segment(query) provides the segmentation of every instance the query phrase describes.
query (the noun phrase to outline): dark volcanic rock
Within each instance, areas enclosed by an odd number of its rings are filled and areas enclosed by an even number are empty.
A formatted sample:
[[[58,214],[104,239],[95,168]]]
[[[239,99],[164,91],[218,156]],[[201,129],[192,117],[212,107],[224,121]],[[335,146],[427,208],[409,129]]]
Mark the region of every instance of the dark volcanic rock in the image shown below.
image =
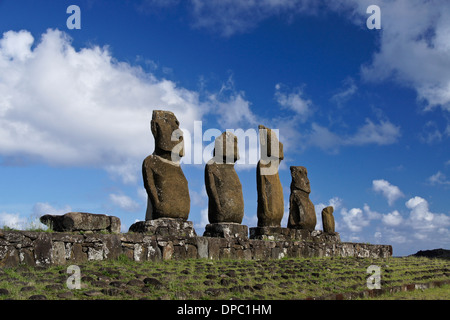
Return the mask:
[[[0,296],[7,295],[9,295],[9,291],[6,289],[0,288]]]
[[[421,257],[436,258],[441,258],[450,259],[450,250],[439,248],[440,249],[425,250],[421,250],[411,256]]]
[[[145,277],[144,282],[147,286],[153,286],[159,289],[163,287],[163,285],[158,279],[152,278],[146,278]]]
[[[44,295],[33,295],[28,298],[30,300],[47,300],[47,297]]]

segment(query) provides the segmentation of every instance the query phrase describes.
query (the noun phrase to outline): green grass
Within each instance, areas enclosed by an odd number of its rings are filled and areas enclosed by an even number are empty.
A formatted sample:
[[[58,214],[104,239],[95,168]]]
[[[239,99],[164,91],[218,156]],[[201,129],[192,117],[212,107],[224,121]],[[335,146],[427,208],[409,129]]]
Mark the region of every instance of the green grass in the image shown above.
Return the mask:
[[[68,266],[55,266],[44,269],[21,266],[9,269],[0,269],[0,289],[8,289],[8,295],[0,295],[0,299],[27,299],[33,295],[45,295],[47,299],[191,299],[195,300],[224,299],[262,299],[275,300],[304,299],[314,297],[325,297],[333,294],[361,292],[367,289],[366,283],[369,275],[366,271],[371,264],[381,266],[381,284],[383,288],[412,283],[425,283],[440,280],[450,280],[450,260],[408,257],[381,259],[357,258],[309,258],[272,260],[266,261],[224,260],[216,261],[203,259],[151,262],[152,261],[135,262],[122,255],[117,260],[92,261],[77,265],[81,268],[81,289],[67,289],[66,279],[71,275],[66,272]],[[156,279],[161,285],[153,285],[142,281],[147,278]],[[427,289],[423,293],[432,295],[435,289]]]
[[[378,296],[379,297],[370,298],[370,300],[450,300],[450,284],[445,284],[444,286],[426,289],[420,289],[412,291],[404,291],[395,293],[385,294]]]

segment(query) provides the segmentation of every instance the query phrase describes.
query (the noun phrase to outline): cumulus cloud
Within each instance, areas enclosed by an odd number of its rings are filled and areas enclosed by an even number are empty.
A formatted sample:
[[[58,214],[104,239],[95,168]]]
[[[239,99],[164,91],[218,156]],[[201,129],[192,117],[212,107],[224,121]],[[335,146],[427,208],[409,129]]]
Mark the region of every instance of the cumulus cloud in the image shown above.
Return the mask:
[[[40,216],[48,214],[53,215],[62,215],[64,214],[72,211],[72,208],[68,205],[62,206],[64,207],[57,208],[48,203],[44,202],[39,202],[35,204],[34,205],[32,209],[32,215],[35,216],[40,217]]]
[[[28,219],[20,216],[20,214],[14,214],[3,212],[1,213],[0,214],[0,228],[8,227],[10,228],[22,230],[25,228],[28,222]]]
[[[425,232],[429,232],[444,228],[450,226],[450,216],[443,214],[439,214],[430,212],[428,202],[424,199],[418,196],[410,199],[405,203],[407,208],[411,210],[410,213],[408,222],[411,227],[419,231]]]
[[[389,213],[385,215],[383,215],[382,220],[383,223],[388,226],[396,226],[400,225],[403,221],[403,219],[400,213],[396,210],[391,213]]]
[[[349,210],[345,209],[347,208],[342,208],[340,212],[342,219],[345,224],[346,227],[352,232],[361,232],[363,228],[368,226],[370,222],[369,222],[368,218],[364,215],[362,210],[359,208],[353,208]]]
[[[250,126],[256,126],[258,122],[257,116],[251,111],[251,102],[245,99],[245,93],[241,91],[236,90],[232,74],[230,75],[225,83],[223,83],[221,88],[218,93],[208,94],[208,102],[211,113],[215,113],[218,117],[218,123],[225,129],[229,129]]]
[[[19,213],[10,213],[4,212],[0,213],[0,228],[7,226],[14,229],[23,230],[38,228],[45,229],[48,227],[40,222],[39,218],[46,214],[57,215],[61,215],[72,211],[71,207],[67,205],[60,207],[56,207],[48,203],[44,202],[39,202],[33,205],[31,212],[26,218]]]
[[[379,179],[381,180],[373,180],[372,184],[373,186],[373,190],[382,194],[387,200],[389,205],[393,205],[394,202],[398,199],[402,197],[404,197],[404,195],[398,187],[391,184],[387,181],[383,179]]]
[[[154,147],[149,125],[153,108],[173,111],[182,122],[181,127],[192,129],[194,120],[201,120],[203,113],[207,108],[202,108],[198,93],[179,87],[173,82],[163,79],[159,79],[137,67],[124,62],[116,61],[107,47],[94,46],[77,51],[71,44],[70,38],[62,31],[48,29],[37,42],[29,31],[7,31],[0,40],[0,152],[6,159],[18,156],[24,157],[31,161],[41,161],[55,165],[85,165],[105,168],[117,173],[127,181],[134,181],[130,159],[143,159]]]
[[[112,203],[122,209],[126,211],[130,211],[131,212],[139,210],[141,208],[140,204],[135,201],[128,196],[123,194],[110,194],[109,197]]]

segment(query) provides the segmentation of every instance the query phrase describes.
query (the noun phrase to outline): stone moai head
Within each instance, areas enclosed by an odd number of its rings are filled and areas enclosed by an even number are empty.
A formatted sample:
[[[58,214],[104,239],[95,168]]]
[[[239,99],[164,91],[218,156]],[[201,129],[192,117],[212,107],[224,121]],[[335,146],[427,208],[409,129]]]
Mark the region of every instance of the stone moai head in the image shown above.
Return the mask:
[[[290,168],[292,179],[291,186],[291,191],[296,190],[301,190],[309,194],[311,191],[310,184],[309,180],[307,176],[307,170],[305,167],[299,166],[291,166]]]
[[[260,139],[261,149],[261,159],[266,160],[283,160],[284,158],[283,148],[283,144],[279,141],[274,131],[262,125],[258,125]]]
[[[155,154],[160,155],[170,153],[172,153],[172,161],[179,161],[179,158],[184,156],[184,146],[183,133],[179,126],[179,122],[174,114],[170,111],[154,110],[152,115],[151,126],[151,130],[155,140]]]
[[[229,132],[223,132],[220,136],[215,139],[215,147],[213,153],[214,158],[216,163],[233,163],[239,160],[238,139],[233,133]]]

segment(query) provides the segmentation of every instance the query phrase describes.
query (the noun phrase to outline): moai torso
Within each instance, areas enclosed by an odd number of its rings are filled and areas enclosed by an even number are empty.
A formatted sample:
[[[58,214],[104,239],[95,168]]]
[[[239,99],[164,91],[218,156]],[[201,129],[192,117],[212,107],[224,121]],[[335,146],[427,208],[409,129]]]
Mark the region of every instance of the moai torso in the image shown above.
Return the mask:
[[[283,157],[283,145],[278,140],[274,132],[270,129],[263,126],[259,126],[260,139],[261,143],[261,159],[257,165],[257,185],[258,203],[257,207],[258,227],[280,227],[284,212],[284,206],[283,191],[278,172],[279,165]]]
[[[334,209],[332,206],[328,206],[322,210],[322,217],[323,231],[327,233],[335,233],[335,222],[333,214]]]
[[[291,185],[290,204],[289,211],[288,228],[305,229],[310,231],[314,231],[317,221],[314,206],[309,197],[310,191],[309,181],[306,168],[302,167],[297,167],[291,166],[291,172],[292,180]]]
[[[165,217],[168,218],[181,218],[187,221],[190,209],[190,201],[188,184],[180,165],[155,155],[150,155],[143,161],[143,168],[144,186],[147,191],[149,198],[146,220],[156,219]]]
[[[235,161],[239,158],[237,146],[237,138],[233,135],[229,133],[224,133],[216,139],[214,153],[214,158],[209,161],[205,167],[205,185],[208,196],[208,218],[210,223],[241,223],[244,215],[244,203],[241,183],[234,167]],[[229,147],[227,152],[226,148],[227,143]],[[227,161],[227,155],[229,156]]]

